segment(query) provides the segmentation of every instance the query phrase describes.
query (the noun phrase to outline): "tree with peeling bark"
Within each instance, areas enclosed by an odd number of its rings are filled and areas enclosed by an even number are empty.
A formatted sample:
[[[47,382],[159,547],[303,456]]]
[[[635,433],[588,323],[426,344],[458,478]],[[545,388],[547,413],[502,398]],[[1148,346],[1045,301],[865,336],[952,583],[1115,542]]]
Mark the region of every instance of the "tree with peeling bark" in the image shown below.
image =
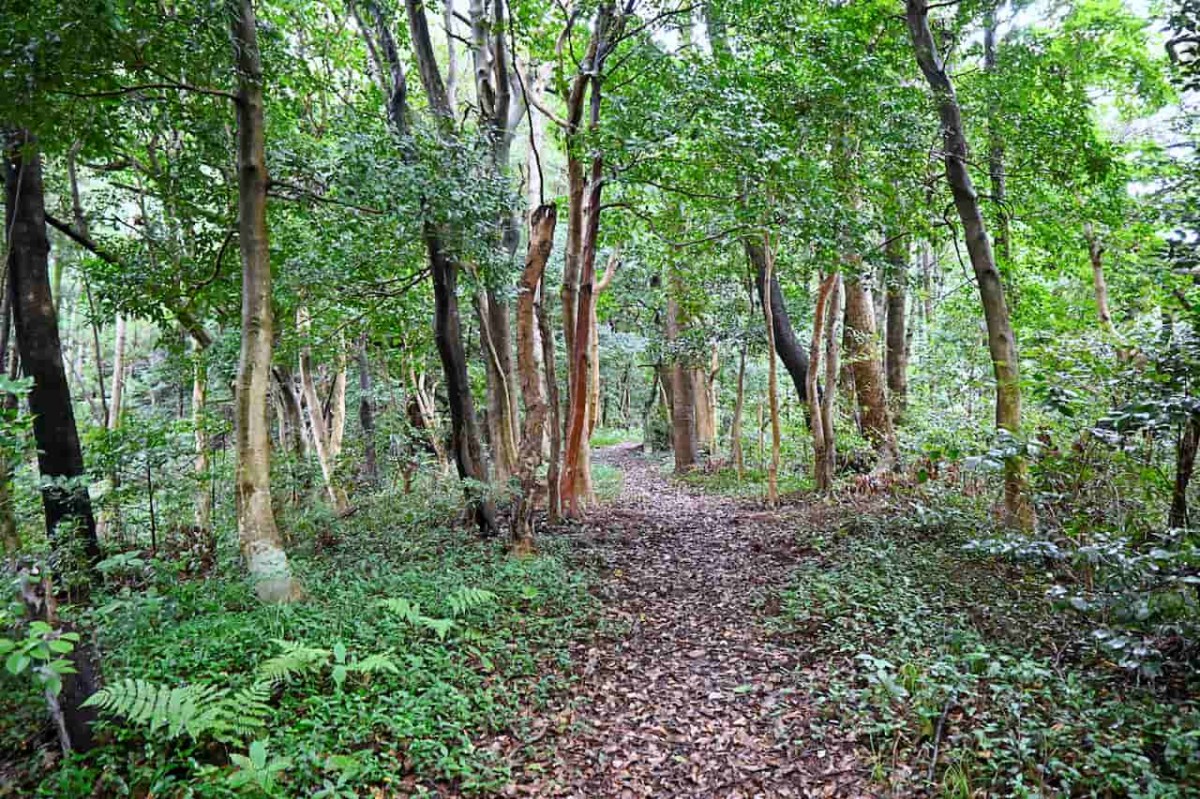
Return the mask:
[[[537,339],[538,319],[543,313],[538,302],[544,283],[544,272],[552,250],[557,211],[553,205],[541,205],[531,215],[528,253],[521,278],[517,306],[517,354],[525,411],[519,461],[520,495],[513,509],[512,540],[514,551],[520,554],[531,554],[534,542],[533,515],[537,490],[537,472],[541,463],[543,439],[548,410],[542,391],[543,378],[538,365]]]

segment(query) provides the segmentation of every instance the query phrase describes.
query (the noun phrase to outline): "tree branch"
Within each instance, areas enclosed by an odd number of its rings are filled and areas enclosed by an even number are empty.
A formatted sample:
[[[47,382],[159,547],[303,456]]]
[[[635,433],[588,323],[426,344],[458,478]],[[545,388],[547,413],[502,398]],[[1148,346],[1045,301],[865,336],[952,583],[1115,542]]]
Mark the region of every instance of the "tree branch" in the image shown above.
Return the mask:
[[[91,92],[55,91],[51,93],[80,98],[98,98],[123,96],[149,90],[160,90],[164,89],[184,91],[227,99],[236,102],[240,101],[236,93],[226,90],[194,86],[187,84],[164,82],[160,82],[121,87],[117,89]]]

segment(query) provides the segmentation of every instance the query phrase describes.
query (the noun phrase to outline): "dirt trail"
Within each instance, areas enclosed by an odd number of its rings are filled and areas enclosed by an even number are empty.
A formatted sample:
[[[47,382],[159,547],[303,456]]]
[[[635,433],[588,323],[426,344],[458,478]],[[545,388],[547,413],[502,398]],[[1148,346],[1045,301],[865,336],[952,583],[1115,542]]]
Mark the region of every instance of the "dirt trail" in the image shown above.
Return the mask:
[[[672,484],[633,447],[621,446],[599,452],[597,459],[622,469],[625,483],[619,499],[591,513],[577,535],[577,548],[601,563],[605,576],[600,591],[609,623],[617,630],[575,653],[580,678],[568,705],[550,717],[530,720],[536,744],[508,739],[515,779],[504,794],[597,799],[601,797],[783,797],[870,796],[850,744],[813,739],[809,732],[812,704],[793,676],[798,654],[796,644],[775,640],[761,624],[764,611],[795,565],[792,524],[732,500],[697,494]]]

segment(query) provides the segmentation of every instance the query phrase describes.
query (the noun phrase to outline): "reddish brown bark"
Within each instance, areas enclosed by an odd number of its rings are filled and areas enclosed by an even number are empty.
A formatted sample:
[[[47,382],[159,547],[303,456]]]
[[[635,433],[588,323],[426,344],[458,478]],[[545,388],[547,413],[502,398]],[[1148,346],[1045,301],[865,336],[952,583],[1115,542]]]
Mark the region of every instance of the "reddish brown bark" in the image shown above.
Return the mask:
[[[540,313],[537,303],[539,289],[542,284],[545,267],[551,253],[556,222],[556,208],[552,205],[542,205],[531,215],[529,248],[521,278],[517,303],[517,362],[525,409],[518,463],[521,491],[514,508],[512,522],[512,546],[517,554],[526,554],[532,551],[534,543],[533,524],[534,498],[542,451],[543,437],[548,409],[542,394],[542,382],[538,367],[536,318]]]

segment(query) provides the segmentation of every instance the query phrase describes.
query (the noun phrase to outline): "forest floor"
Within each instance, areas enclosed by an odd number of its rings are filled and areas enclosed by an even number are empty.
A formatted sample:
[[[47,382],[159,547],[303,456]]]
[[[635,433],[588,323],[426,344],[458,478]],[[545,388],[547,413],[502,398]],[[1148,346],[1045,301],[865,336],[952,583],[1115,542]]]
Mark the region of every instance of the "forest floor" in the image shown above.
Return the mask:
[[[850,733],[814,736],[813,685],[822,684],[821,664],[803,662],[803,643],[771,631],[769,620],[803,551],[795,541],[799,508],[765,512],[759,504],[701,493],[668,480],[657,461],[642,457],[638,445],[621,445],[596,452],[596,460],[620,469],[625,477],[620,497],[590,512],[585,523],[571,533],[575,553],[592,561],[600,570],[599,596],[605,607],[601,634],[575,651],[576,682],[573,691],[553,708],[526,715],[518,729],[488,745],[511,764],[514,777],[503,794],[570,797],[752,797],[871,796]]]

